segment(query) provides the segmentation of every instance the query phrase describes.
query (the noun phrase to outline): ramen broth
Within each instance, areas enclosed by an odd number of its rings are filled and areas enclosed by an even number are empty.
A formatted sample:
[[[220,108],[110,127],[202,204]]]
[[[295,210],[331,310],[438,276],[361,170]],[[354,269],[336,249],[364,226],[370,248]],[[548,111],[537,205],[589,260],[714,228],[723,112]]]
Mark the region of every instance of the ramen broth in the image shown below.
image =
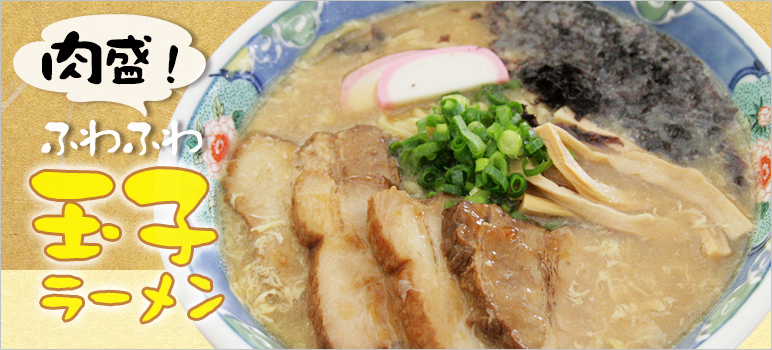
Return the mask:
[[[597,348],[654,348],[672,345],[694,326],[723,292],[746,251],[746,236],[730,242],[731,255],[721,259],[708,259],[701,254],[701,240],[695,233],[666,242],[643,240],[636,236],[613,231],[582,220],[568,219],[564,221],[572,230],[562,238],[576,247],[569,256],[561,256],[560,275],[562,279],[552,311],[552,326],[544,348],[592,347]],[[375,107],[357,114],[345,114],[340,107],[340,85],[347,73],[380,57],[403,51],[462,45],[489,46],[494,38],[489,30],[484,2],[435,5],[359,21],[335,43],[311,48],[288,73],[264,93],[260,106],[243,133],[246,137],[253,132],[274,135],[301,145],[316,131],[334,132],[360,124],[378,125],[393,133],[393,126],[402,121],[409,125],[429,111],[432,103],[415,104],[386,113]],[[254,244],[259,235],[271,234],[264,232],[250,232],[241,216],[230,207],[231,198],[221,198],[222,251],[233,292],[266,330],[284,345],[296,348],[319,347],[308,314],[308,286],[303,275],[294,286],[283,286],[267,277]],[[689,204],[674,201],[665,194],[650,190],[652,186],[643,181],[632,181],[593,163],[579,160],[583,168],[594,178],[634,194],[643,200],[661,205],[651,209],[661,213],[678,211]],[[698,159],[691,164],[709,174],[709,178],[725,192],[722,170]],[[521,89],[510,94],[533,108],[536,96]],[[737,198],[753,198],[749,192],[744,196],[732,196],[744,213],[752,212],[752,203]],[[307,261],[305,248],[298,245],[289,250],[296,252],[298,261]],[[541,106],[531,112],[550,118],[551,110]],[[291,293],[271,293],[286,287],[293,288]],[[285,240],[285,244],[299,244],[292,240]]]

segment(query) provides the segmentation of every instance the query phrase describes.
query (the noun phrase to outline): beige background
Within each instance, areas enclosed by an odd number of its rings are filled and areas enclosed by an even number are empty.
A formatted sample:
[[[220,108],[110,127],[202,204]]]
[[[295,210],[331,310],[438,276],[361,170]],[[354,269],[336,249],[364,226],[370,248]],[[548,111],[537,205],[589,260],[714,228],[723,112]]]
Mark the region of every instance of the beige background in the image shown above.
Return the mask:
[[[26,86],[12,70],[13,54],[24,44],[41,40],[40,32],[48,25],[67,18],[95,14],[118,13],[145,15],[163,19],[181,26],[193,35],[193,46],[207,57],[239,26],[268,2],[252,2],[2,2],[0,30],[1,59],[0,72],[0,95],[2,122],[0,150],[2,166],[1,189],[2,193],[0,238],[2,243],[0,346],[34,348],[207,348],[211,347],[185,316],[183,308],[175,306],[149,325],[140,325],[137,318],[148,304],[140,294],[141,287],[156,285],[162,268],[157,251],[141,244],[136,237],[136,229],[152,220],[152,209],[138,209],[118,194],[86,206],[86,210],[107,222],[119,223],[125,234],[119,242],[103,244],[105,251],[99,258],[76,266],[64,266],[45,258],[40,250],[55,238],[36,234],[31,229],[32,218],[42,212],[59,211],[60,207],[46,203],[33,195],[27,184],[29,175],[42,168],[94,168],[109,172],[118,182],[134,170],[155,164],[158,151],[149,146],[147,155],[98,152],[93,158],[84,150],[74,151],[70,149],[62,156],[54,155],[58,150],[56,135],[44,129],[45,123],[52,121],[64,121],[70,123],[72,140],[81,141],[77,129],[87,128],[90,119],[97,120],[101,128],[121,131],[122,142],[138,143],[138,135],[125,129],[129,122],[148,121],[156,131],[166,126],[185,88],[177,89],[168,100],[147,103],[148,117],[129,107],[113,103],[72,103],[63,94],[48,92]],[[131,292],[135,299],[128,306],[107,309],[88,304],[74,322],[65,324],[51,312],[41,308],[36,302],[43,293],[40,282],[45,275],[62,268],[93,271],[70,271],[85,280],[84,293],[109,286]],[[770,45],[770,2],[728,2],[729,6],[756,30],[766,43]],[[770,316],[742,346],[746,348],[770,348]],[[42,154],[39,149],[46,141],[55,146],[51,154]],[[162,141],[161,132],[153,132],[147,141]]]

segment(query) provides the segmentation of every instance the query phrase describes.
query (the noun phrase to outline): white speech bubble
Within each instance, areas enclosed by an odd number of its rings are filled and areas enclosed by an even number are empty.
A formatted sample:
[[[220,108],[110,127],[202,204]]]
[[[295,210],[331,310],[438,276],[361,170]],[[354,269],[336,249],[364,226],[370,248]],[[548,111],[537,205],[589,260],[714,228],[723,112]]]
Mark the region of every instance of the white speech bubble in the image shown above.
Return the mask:
[[[21,48],[14,57],[14,68],[19,77],[27,83],[43,90],[66,93],[69,100],[76,102],[107,101],[120,103],[133,107],[146,116],[145,101],[159,101],[169,97],[172,89],[188,85],[194,81],[204,72],[206,60],[202,53],[191,47],[192,37],[186,30],[177,25],[160,19],[135,15],[110,14],[78,17],[59,21],[45,28],[41,34],[44,41],[30,43]],[[73,39],[76,32],[81,44],[68,56],[63,44],[68,36]],[[92,65],[95,61],[92,48],[100,48],[99,58],[100,74],[92,74]],[[134,49],[125,47],[130,36],[142,45],[136,54]],[[177,52],[172,67],[169,60],[173,56],[174,47]],[[71,65],[80,77],[70,73]],[[44,74],[45,66],[50,66],[49,74]],[[60,53],[63,61],[59,63]],[[142,60],[146,50],[147,56]],[[126,55],[125,61],[121,55]]]

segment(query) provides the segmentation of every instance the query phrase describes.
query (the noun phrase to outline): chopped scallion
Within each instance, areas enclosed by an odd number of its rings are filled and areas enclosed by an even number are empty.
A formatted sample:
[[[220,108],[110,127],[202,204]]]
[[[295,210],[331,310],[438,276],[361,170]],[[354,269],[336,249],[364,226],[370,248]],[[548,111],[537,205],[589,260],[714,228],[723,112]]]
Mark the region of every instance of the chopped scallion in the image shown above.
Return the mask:
[[[487,130],[489,134],[494,140],[498,141],[504,131],[504,130],[499,123],[495,122],[489,126]]]
[[[552,231],[557,228],[563,225],[562,221],[558,219],[553,219],[544,224],[544,228],[549,231]]]
[[[525,178],[522,174],[518,173],[512,173],[509,178],[509,185],[507,191],[511,198],[518,198],[524,195],[527,187],[527,182]]]
[[[448,183],[458,186],[463,186],[464,184],[464,173],[462,170],[458,169],[451,169],[447,171],[446,170],[445,178]]]
[[[480,119],[484,126],[488,127],[492,125],[495,121],[495,118],[491,113],[487,112],[481,112]]]
[[[492,139],[488,139],[486,142],[486,149],[484,154],[483,157],[488,158],[494,153],[498,151],[497,143]]]
[[[434,159],[439,151],[441,150],[441,145],[437,142],[431,142],[423,144],[418,146],[413,150],[414,152],[413,156],[417,159],[424,157],[430,160]]]
[[[511,130],[506,130],[502,132],[502,133],[497,144],[498,144],[498,148],[503,154],[512,159],[517,158],[523,155],[523,141],[519,134]]]
[[[496,120],[501,126],[505,128],[512,125],[512,119],[513,115],[509,107],[505,105],[501,105],[496,107],[495,112],[496,110]]]
[[[465,95],[454,93],[443,96],[437,106],[432,107],[432,112],[416,122],[417,134],[402,141],[389,144],[389,151],[400,159],[400,173],[404,176],[403,187],[410,183],[419,190],[410,193],[414,196],[425,193],[429,196],[444,193],[461,196],[473,202],[497,204],[512,216],[521,219],[527,219],[516,210],[527,187],[526,177],[540,174],[553,164],[543,141],[523,118],[524,106],[516,101],[509,101],[503,91],[520,85],[516,80],[502,85],[485,85],[476,93],[473,105]],[[509,174],[510,163],[522,165],[524,175],[518,172]],[[454,200],[445,203],[447,207],[457,204]],[[533,164],[538,164],[534,169],[527,169]]]
[[[461,187],[456,185],[448,184],[439,184],[441,185],[437,186],[437,191],[451,194],[456,195],[463,195],[463,191]]]
[[[438,114],[434,113],[430,114],[425,117],[426,121],[426,125],[430,127],[436,127],[437,124],[445,121],[444,116],[443,118],[440,114]]]
[[[507,104],[507,105],[511,110],[514,115],[522,114],[523,112],[523,107],[519,102],[515,101],[509,101]]]
[[[509,213],[514,219],[521,220],[528,220],[528,219],[525,215],[520,212],[516,210],[514,210]]]
[[[470,101],[468,98],[457,92],[453,92],[455,93],[448,94],[441,97],[441,101],[446,99],[450,99],[450,98],[454,99],[460,104],[465,107],[467,107],[470,105]]]
[[[428,168],[421,173],[418,178],[417,181],[421,187],[428,188],[432,188],[441,176],[440,171],[437,169],[432,167]]]
[[[460,134],[464,137],[471,152],[472,156],[476,158],[481,156],[484,154],[486,147],[481,138],[468,129],[467,125],[466,125],[461,116],[458,115],[453,117],[459,129]]]
[[[538,150],[545,146],[543,139],[540,137],[535,137],[537,138],[532,138],[529,143],[524,147],[530,156]]]
[[[499,170],[493,164],[489,163],[482,172],[484,185],[487,189],[500,191],[501,189],[505,190],[508,185],[507,177]]]
[[[450,145],[451,149],[455,152],[458,152],[466,148],[466,142],[463,137],[459,136],[459,137],[454,138]]]
[[[500,105],[505,104],[508,102],[508,98],[504,95],[501,93],[497,91],[492,91],[488,92],[488,98],[491,103],[495,105]]]
[[[435,127],[435,131],[433,135],[434,141],[439,142],[446,142],[450,140],[450,135],[448,127],[448,125],[444,123],[438,123]]]
[[[389,145],[389,149],[390,153],[396,155],[398,151],[402,148],[402,143],[398,141],[396,142],[394,142]]]
[[[474,194],[470,193],[470,195],[465,197],[465,199],[476,203],[487,204],[489,195],[490,195],[490,191],[486,190],[479,189],[479,190],[473,193]]]
[[[509,169],[507,160],[504,154],[500,152],[496,151],[491,155],[489,159],[491,164],[495,167],[501,172],[505,175],[509,173]]]
[[[402,140],[402,145],[403,151],[411,150],[420,145],[431,141],[429,137],[424,133],[419,133],[403,141]]]
[[[482,112],[480,109],[474,108],[469,108],[464,111],[464,112],[462,116],[464,121],[468,124],[470,124],[474,122],[480,122],[481,120],[481,116]],[[472,128],[470,125],[470,129]]]
[[[475,160],[475,172],[482,172],[488,164],[490,160],[487,158],[479,158]]]
[[[528,169],[527,170],[526,165],[528,161],[528,158],[524,158],[522,164],[523,170],[525,175],[528,176],[535,176],[540,174],[543,172],[553,164],[551,159],[548,156],[547,159],[543,160],[536,168],[532,169]]]
[[[443,114],[447,117],[453,117],[457,115],[461,115],[464,112],[465,108],[462,104],[458,103],[457,99],[451,98],[443,99],[440,104],[442,109]]]
[[[416,122],[417,129],[419,134],[425,134],[426,132],[427,120],[426,118],[422,118]]]

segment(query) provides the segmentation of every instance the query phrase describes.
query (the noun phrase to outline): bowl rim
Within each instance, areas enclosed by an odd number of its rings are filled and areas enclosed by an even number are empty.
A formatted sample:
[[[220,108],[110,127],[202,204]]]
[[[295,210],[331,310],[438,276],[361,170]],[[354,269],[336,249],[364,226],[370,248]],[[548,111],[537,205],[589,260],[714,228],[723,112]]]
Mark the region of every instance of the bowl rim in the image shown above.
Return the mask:
[[[301,1],[272,1],[253,15],[226,38],[223,42],[207,60],[204,72],[200,78],[188,86],[173,113],[170,124],[175,121],[184,128],[188,125],[216,77],[215,76],[252,37],[283,13]],[[761,283],[737,312],[706,340],[698,345],[698,349],[727,348],[736,348],[757,328],[772,308],[772,285],[770,269],[768,266]],[[726,5],[720,2],[695,1],[709,13],[713,15],[738,37],[759,59],[769,72],[772,64],[772,51],[758,34],[738,15]],[[253,348],[220,317],[208,317],[203,320],[194,322],[194,324],[211,345],[217,348]],[[186,283],[176,283],[173,292],[186,312],[200,300],[204,294]],[[172,265],[169,261],[169,256],[175,251],[158,248],[165,270],[171,273],[176,281],[184,281],[189,273],[189,266],[179,267]],[[174,213],[174,207],[170,205],[154,206],[154,221],[158,223],[168,222]],[[177,155],[171,153],[171,148],[162,148],[159,154],[157,166],[179,166]],[[223,329],[233,336],[223,337]]]

